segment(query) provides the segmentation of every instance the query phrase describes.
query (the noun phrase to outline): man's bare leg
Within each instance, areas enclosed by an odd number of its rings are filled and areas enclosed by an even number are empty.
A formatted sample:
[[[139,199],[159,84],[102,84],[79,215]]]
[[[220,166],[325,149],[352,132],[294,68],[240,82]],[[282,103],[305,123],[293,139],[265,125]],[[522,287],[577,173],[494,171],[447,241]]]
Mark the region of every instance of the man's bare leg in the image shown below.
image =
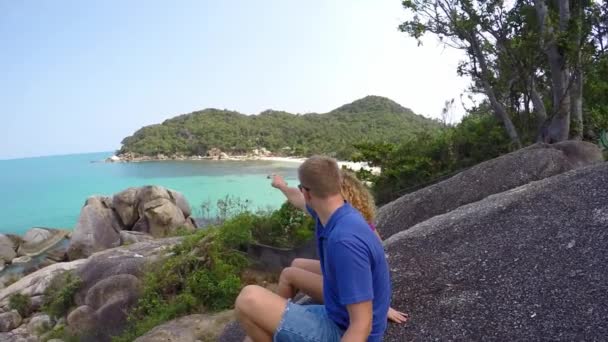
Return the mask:
[[[249,342],[268,341],[272,341],[272,336],[259,327],[254,324],[250,319],[244,318],[239,317],[239,321],[248,335],[245,338],[243,342]]]
[[[245,330],[248,336],[252,338],[255,342],[262,342],[271,341],[274,333],[277,329],[286,307],[287,300],[272,292],[262,287],[254,285],[249,285],[242,289],[236,300],[235,305],[236,314],[239,321]],[[249,341],[247,337],[244,341]]]

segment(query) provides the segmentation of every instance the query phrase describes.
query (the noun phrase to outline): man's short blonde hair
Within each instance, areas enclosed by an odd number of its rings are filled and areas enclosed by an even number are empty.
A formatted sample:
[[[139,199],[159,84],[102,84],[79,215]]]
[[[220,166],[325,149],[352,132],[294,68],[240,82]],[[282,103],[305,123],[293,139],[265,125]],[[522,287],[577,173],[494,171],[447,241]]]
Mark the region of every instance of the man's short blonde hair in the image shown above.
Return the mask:
[[[337,195],[341,194],[341,172],[335,159],[324,156],[314,156],[309,158],[299,167],[298,172],[301,186],[310,191],[315,196],[322,198],[327,198],[333,195]]]

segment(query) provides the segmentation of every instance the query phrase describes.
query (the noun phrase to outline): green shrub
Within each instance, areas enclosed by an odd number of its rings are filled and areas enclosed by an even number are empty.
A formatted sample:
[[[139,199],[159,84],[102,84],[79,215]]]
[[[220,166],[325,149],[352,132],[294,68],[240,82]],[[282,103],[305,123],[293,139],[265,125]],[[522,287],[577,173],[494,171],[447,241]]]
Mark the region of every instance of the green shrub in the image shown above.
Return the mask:
[[[378,176],[373,176],[364,171],[357,174],[360,178],[373,181],[373,191],[378,204],[386,203],[408,192],[416,190],[442,178],[486,160],[494,158],[510,151],[510,142],[502,126],[489,114],[481,110],[467,115],[458,126],[444,128],[442,131],[421,134],[416,137],[398,145],[379,143],[374,144],[364,143],[357,145],[358,152],[353,156],[353,160],[369,162],[373,166],[381,167],[382,173]]]
[[[82,280],[70,272],[66,271],[55,276],[45,291],[43,297],[43,301],[42,310],[50,316],[54,318],[60,318],[66,315],[68,311],[74,304],[74,296],[82,285]]]
[[[196,312],[224,310],[231,307],[242,286],[240,275],[248,264],[248,260],[244,252],[249,243],[255,241],[282,247],[292,246],[311,238],[314,231],[314,222],[303,212],[287,203],[276,211],[252,213],[241,203],[248,203],[234,198],[228,198],[222,202],[221,223],[195,232],[184,237],[183,241],[172,249],[172,255],[158,264],[151,265],[143,280],[144,287],[142,295],[128,317],[128,328],[119,336],[113,338],[114,342],[132,341],[157,325],[180,316]]]
[[[59,339],[65,342],[77,342],[82,341],[80,337],[68,332],[65,325],[59,325],[48,333],[44,334],[41,340],[45,342],[54,339]]]
[[[173,248],[173,255],[156,265],[151,265],[143,281],[144,285],[143,293],[128,318],[128,328],[119,336],[113,338],[114,342],[132,341],[163,322],[195,312],[224,310],[231,307],[242,286],[239,275],[248,264],[248,260],[238,249],[251,241],[251,223],[256,216],[247,212],[226,221],[223,225],[202,230],[188,236],[178,245]]]
[[[10,297],[9,302],[9,308],[16,311],[23,317],[28,317],[31,312],[31,300],[29,296],[24,295],[20,293],[16,293]]]
[[[217,200],[214,206],[211,201],[206,201],[201,204],[199,208],[201,218],[210,223],[217,224],[221,224],[225,221],[244,213],[250,212],[252,203],[247,199],[243,199],[234,196],[226,195],[226,196]]]
[[[312,237],[314,233],[314,222],[310,216],[301,210],[295,207],[286,201],[279,210],[269,213],[257,215],[253,220],[252,225],[252,237],[256,242],[277,247],[293,247],[299,245]]]

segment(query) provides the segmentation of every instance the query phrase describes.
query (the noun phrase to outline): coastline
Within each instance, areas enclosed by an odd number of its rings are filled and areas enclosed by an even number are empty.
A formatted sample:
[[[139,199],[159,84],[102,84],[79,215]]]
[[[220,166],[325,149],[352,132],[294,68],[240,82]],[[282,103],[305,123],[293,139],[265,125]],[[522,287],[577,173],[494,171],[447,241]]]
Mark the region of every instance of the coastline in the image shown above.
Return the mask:
[[[276,162],[295,163],[302,164],[306,159],[306,157],[285,157],[265,155],[229,155],[225,153],[219,153],[212,156],[182,156],[184,155],[167,156],[160,154],[154,157],[147,156],[139,157],[131,155],[114,155],[106,159],[105,162],[136,162],[159,161],[263,161]],[[339,167],[344,167],[354,171],[358,171],[362,169],[369,170],[372,174],[377,175],[381,173],[381,168],[377,167],[370,167],[366,162],[358,162],[337,160]]]
[[[375,175],[379,174],[382,170],[378,167],[370,167],[367,163],[363,162],[343,161],[337,160],[339,167],[345,167],[350,169],[354,171],[358,171],[362,169],[366,169],[371,171]],[[304,162],[307,158],[297,157],[260,157],[257,159],[251,159],[254,160],[272,161],[279,162],[287,162],[300,163]]]

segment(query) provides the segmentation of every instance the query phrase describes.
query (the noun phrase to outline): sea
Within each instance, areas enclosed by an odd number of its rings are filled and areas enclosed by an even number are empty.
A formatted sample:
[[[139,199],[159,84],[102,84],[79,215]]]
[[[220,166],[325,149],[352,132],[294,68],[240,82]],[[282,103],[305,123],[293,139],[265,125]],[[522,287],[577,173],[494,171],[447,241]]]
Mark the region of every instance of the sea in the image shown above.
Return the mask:
[[[185,195],[193,210],[193,216],[198,217],[213,214],[217,201],[229,197],[243,202],[248,201],[250,210],[265,210],[278,208],[286,200],[281,192],[271,187],[268,175],[275,173],[284,176],[290,185],[296,185],[297,168],[299,164],[295,162],[259,161],[156,161],[133,163],[109,163],[103,162],[112,152],[93,153],[6,160],[0,160],[0,233],[24,234],[31,227],[43,227],[71,229],[76,225],[81,208],[89,196],[98,195],[110,196],[129,187],[148,185],[157,185],[176,190]],[[202,207],[211,207],[210,213]]]

